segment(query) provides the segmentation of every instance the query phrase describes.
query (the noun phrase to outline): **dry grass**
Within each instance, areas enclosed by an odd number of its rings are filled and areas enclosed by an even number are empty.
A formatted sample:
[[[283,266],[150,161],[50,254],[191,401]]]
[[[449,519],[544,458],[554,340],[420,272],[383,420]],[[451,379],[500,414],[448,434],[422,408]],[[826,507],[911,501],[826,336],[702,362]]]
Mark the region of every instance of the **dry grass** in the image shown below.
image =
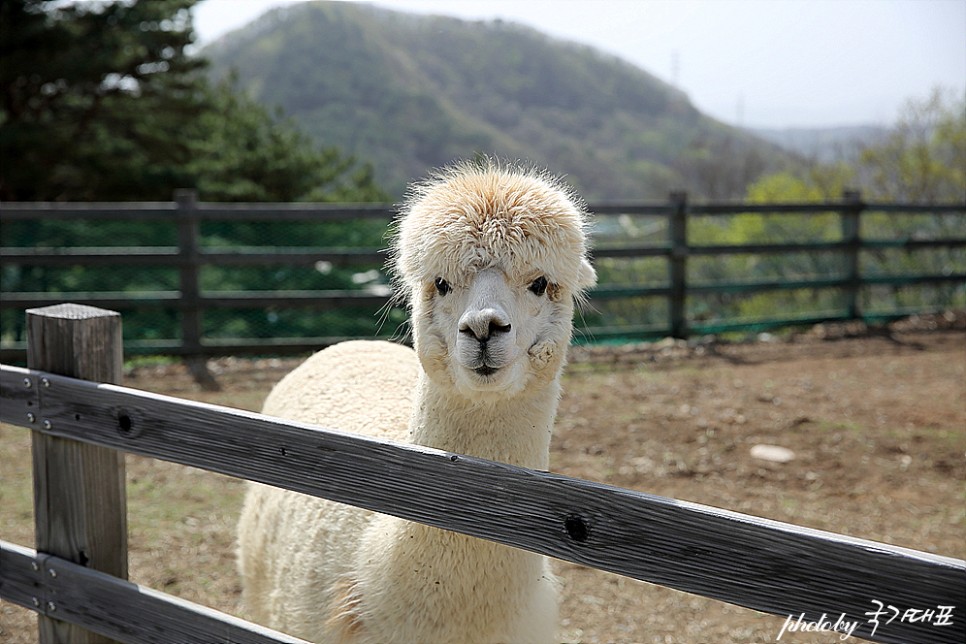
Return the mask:
[[[579,352],[567,378],[552,455],[552,469],[574,476],[961,558],[966,557],[962,535],[966,530],[966,336],[960,330],[826,341],[809,336],[782,343],[691,348],[669,345]],[[128,456],[131,579],[135,581],[228,612],[236,612],[239,588],[233,560],[233,530],[244,486],[237,480],[171,464]],[[562,637],[569,642],[774,642],[782,619],[565,563],[556,564],[565,584]],[[223,391],[214,395],[199,391],[178,365],[139,369],[129,375],[126,385],[254,410],[273,383],[292,366],[290,362],[224,360],[215,364]],[[2,426],[0,442],[0,537],[26,546],[33,543],[27,431]],[[6,604],[0,610],[0,642],[35,642],[34,618],[28,611]],[[795,451],[796,459],[782,466],[752,459],[748,450],[757,443],[779,444]],[[838,636],[784,635],[783,642],[838,642]]]

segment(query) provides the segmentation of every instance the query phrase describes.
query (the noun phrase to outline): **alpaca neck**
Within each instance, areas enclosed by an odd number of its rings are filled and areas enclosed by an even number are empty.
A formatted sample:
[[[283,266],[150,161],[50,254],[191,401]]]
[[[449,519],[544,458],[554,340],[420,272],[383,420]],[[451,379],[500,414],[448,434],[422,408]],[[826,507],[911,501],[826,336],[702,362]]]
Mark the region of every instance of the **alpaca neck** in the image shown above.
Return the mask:
[[[549,446],[560,390],[559,379],[548,380],[511,398],[494,398],[487,400],[477,400],[466,398],[438,385],[423,374],[418,385],[411,426],[411,438],[413,443],[444,450],[546,471],[549,463]]]
[[[469,633],[477,635],[471,641],[508,641],[508,625],[524,618],[532,622],[535,598],[551,593],[551,579],[545,558],[523,550],[392,517],[382,517],[371,534],[376,535],[372,554],[373,577],[406,597],[414,631],[402,634],[411,641],[466,641]],[[418,385],[411,427],[413,443],[536,469],[548,468],[550,436],[558,400],[559,384],[556,380],[543,384],[539,390],[529,389],[522,395],[496,402],[470,401],[434,384],[425,374]],[[434,615],[444,616],[438,623]]]

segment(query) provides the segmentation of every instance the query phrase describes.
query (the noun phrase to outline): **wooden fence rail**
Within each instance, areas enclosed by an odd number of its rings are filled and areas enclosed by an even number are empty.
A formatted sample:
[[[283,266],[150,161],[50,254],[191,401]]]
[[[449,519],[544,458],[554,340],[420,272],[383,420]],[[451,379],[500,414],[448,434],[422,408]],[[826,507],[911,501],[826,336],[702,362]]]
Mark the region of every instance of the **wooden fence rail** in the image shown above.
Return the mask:
[[[966,285],[966,271],[959,266],[946,271],[886,276],[865,274],[861,254],[896,249],[914,252],[966,247],[966,204],[933,205],[864,203],[856,192],[846,192],[841,201],[823,203],[745,204],[695,204],[684,193],[673,193],[666,204],[601,204],[590,207],[596,216],[655,216],[667,220],[667,239],[660,243],[604,243],[593,249],[594,261],[661,257],[668,263],[665,283],[600,284],[591,294],[591,303],[653,296],[667,300],[667,319],[665,325],[607,326],[587,329],[582,335],[592,338],[679,337],[732,330],[761,329],[826,320],[861,319],[871,315],[860,306],[863,289],[879,286]],[[179,192],[172,202],[129,203],[0,203],[0,217],[5,222],[53,220],[74,221],[149,221],[169,223],[178,229],[176,247],[83,247],[41,248],[10,246],[0,247],[0,267],[27,269],[34,267],[165,267],[178,270],[178,289],[135,292],[70,292],[70,301],[123,310],[160,309],[178,312],[181,337],[163,340],[132,341],[126,348],[129,353],[158,353],[195,357],[261,352],[307,351],[345,338],[327,337],[277,339],[269,343],[238,338],[208,338],[203,332],[204,313],[220,309],[307,308],[327,310],[362,306],[374,312],[387,303],[387,295],[359,290],[280,290],[232,292],[202,290],[200,272],[208,266],[314,266],[323,261],[336,266],[381,266],[387,257],[379,248],[314,248],[286,247],[209,248],[203,245],[199,230],[203,222],[330,222],[391,219],[394,210],[387,204],[355,205],[309,204],[222,204],[197,202],[191,192]],[[839,214],[841,234],[837,241],[786,240],[778,243],[697,244],[689,239],[689,222],[695,217],[715,217],[742,214],[812,215],[832,212]],[[709,322],[689,318],[688,299],[711,295],[744,294],[801,289],[841,291],[843,304],[838,312],[816,311],[800,316]],[[690,259],[744,255],[776,255],[829,252],[841,257],[844,268],[836,277],[816,277],[787,280],[775,278],[726,283],[696,283],[688,276]],[[925,213],[963,220],[962,234],[930,239],[873,239],[861,233],[861,219],[870,213]],[[14,310],[51,305],[65,299],[64,293],[22,292],[8,289],[0,300],[0,309]],[[0,360],[22,360],[26,348],[22,342],[6,337],[0,347]],[[887,319],[921,311],[906,310],[872,314],[869,319]]]
[[[41,634],[41,642],[80,642],[109,641],[167,644],[211,644],[215,643],[248,644],[307,644],[302,640],[122,579],[70,561],[0,540],[0,597],[36,611],[42,621],[73,628],[70,638],[51,639]]]
[[[0,421],[29,428],[41,439],[140,454],[277,486],[377,511],[781,616],[812,621],[843,614],[860,623],[853,635],[879,642],[966,642],[966,561],[796,526],[596,483],[423,447],[381,441],[250,413],[46,372],[3,365],[0,369]],[[292,641],[253,626],[130,584],[117,575],[92,574],[101,538],[70,517],[85,515],[85,499],[96,498],[83,489],[56,499],[66,520],[38,527],[38,531],[66,531],[39,553],[0,543],[0,597],[38,611],[55,623],[64,620],[123,641]],[[66,305],[31,312],[31,346],[68,346],[63,337],[92,337],[77,330],[113,313]],[[46,476],[49,489],[62,489],[69,472],[82,469],[88,456],[75,450],[57,466],[38,464],[34,476]],[[876,613],[879,603],[900,610],[930,610],[930,620],[888,620],[892,612]],[[199,640],[186,636],[196,624]],[[65,565],[70,574],[49,573]],[[77,589],[80,584],[92,583],[90,591]],[[114,539],[109,548],[124,550]]]

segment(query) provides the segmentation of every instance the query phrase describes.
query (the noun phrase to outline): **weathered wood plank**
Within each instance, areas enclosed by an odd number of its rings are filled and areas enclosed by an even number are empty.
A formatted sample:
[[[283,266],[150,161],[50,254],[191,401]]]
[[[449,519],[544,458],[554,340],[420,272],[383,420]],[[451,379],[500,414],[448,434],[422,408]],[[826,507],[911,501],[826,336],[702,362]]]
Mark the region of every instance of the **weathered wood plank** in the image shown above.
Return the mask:
[[[246,644],[304,644],[303,640],[239,619],[233,616],[48,555],[0,540],[0,598],[36,611],[44,615],[91,630],[117,641],[135,644],[213,644],[217,643]]]
[[[29,428],[39,422],[39,400],[38,387],[39,383],[36,376],[28,370],[11,368],[3,365],[0,372],[0,422]]]
[[[546,554],[554,557],[783,616],[804,614],[808,621],[842,613],[863,622],[855,634],[872,639],[864,613],[874,609],[873,599],[904,609],[957,606],[953,626],[895,622],[877,629],[875,641],[962,642],[966,633],[966,620],[962,614],[966,590],[966,565],[964,561],[805,528],[576,479],[410,445],[393,444],[281,421],[251,413],[53,376],[50,387],[41,390],[41,409],[52,422],[47,432],[267,483]],[[4,366],[1,376],[14,386],[32,373]]]
[[[127,578],[127,532],[124,458],[120,452],[100,446],[36,432],[32,436],[36,549],[121,578]],[[46,308],[27,310],[28,340],[28,366],[70,376],[120,383],[122,372],[121,318],[118,313],[69,303]],[[39,617],[40,642],[70,642],[80,644],[109,641],[65,622]],[[50,384],[48,379],[39,379],[35,388],[41,391]],[[51,422],[40,412],[33,426]]]

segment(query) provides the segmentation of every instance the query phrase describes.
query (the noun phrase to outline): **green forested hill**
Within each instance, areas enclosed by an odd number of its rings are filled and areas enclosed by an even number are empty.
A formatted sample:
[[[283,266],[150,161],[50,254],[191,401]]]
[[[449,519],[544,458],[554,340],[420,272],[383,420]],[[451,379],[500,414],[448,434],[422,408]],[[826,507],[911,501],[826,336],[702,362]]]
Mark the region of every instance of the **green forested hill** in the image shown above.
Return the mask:
[[[530,161],[565,173],[589,200],[664,197],[669,190],[685,188],[706,197],[742,196],[747,182],[787,161],[778,148],[701,115],[682,93],[638,68],[590,48],[552,39],[532,29],[500,21],[470,22],[450,18],[415,16],[355,3],[315,2],[278,9],[207,47],[202,54],[212,60],[212,73],[220,77],[235,68],[240,85],[262,104],[279,106],[310,135],[374,165],[378,182],[396,196],[410,179],[424,174],[428,168],[480,153]]]

